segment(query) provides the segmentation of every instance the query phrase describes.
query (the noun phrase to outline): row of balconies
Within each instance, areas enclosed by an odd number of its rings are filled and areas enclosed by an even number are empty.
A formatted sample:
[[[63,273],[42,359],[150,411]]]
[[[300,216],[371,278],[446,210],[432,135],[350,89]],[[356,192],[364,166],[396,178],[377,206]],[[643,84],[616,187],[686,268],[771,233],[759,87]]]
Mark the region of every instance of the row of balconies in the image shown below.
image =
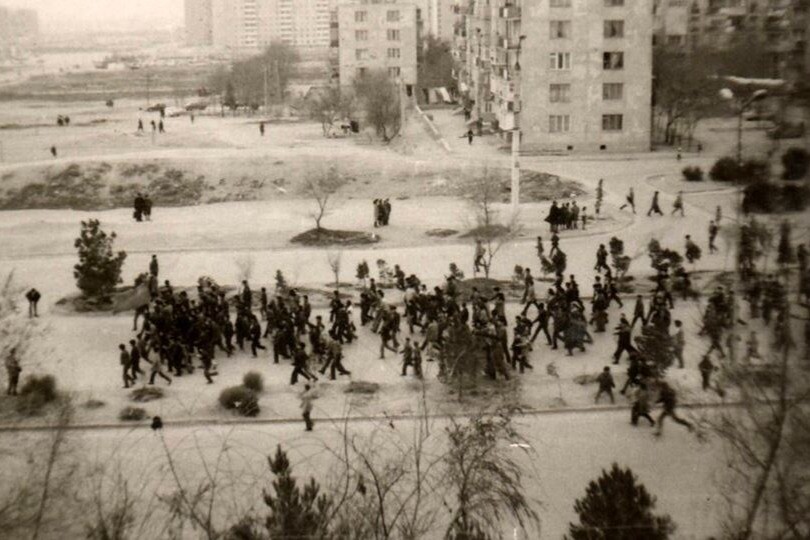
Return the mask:
[[[498,16],[502,19],[521,19],[521,9],[519,6],[511,5],[499,8],[498,12]]]

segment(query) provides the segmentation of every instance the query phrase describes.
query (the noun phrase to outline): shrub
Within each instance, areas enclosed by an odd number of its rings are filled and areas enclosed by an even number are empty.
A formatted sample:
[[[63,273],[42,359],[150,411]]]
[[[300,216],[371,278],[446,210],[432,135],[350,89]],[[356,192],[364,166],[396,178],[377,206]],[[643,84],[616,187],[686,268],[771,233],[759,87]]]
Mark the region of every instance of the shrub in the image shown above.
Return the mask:
[[[739,171],[740,167],[735,159],[728,157],[724,157],[717,160],[710,170],[709,175],[713,180],[723,182],[731,182],[735,180],[739,177]]]
[[[781,205],[784,210],[789,211],[804,211],[810,203],[810,191],[805,185],[783,185],[781,191]]]
[[[704,173],[700,167],[695,166],[693,167],[686,167],[681,171],[686,181],[697,182],[703,181],[704,177]]]
[[[259,372],[252,371],[245,374],[243,378],[243,386],[246,388],[251,390],[256,393],[261,393],[264,388],[263,376]]]
[[[746,186],[744,191],[743,206],[743,211],[747,213],[751,212],[758,213],[771,213],[781,211],[799,212],[805,210],[810,202],[810,190],[804,185],[789,185],[781,186],[775,183],[765,182],[757,182]]]
[[[100,229],[100,221],[93,219],[81,222],[80,237],[76,238],[74,245],[78,249],[79,263],[74,266],[74,276],[77,281],[77,286],[85,296],[105,298],[111,293],[117,284],[121,283],[121,269],[127,254],[123,250],[114,255],[113,243],[116,236],[114,232],[109,235]]]
[[[810,153],[805,149],[797,147],[789,147],[784,153],[781,158],[784,170],[782,177],[786,180],[796,180],[804,178],[810,168]]]
[[[43,375],[43,376],[29,375],[18,393],[22,396],[36,395],[41,397],[45,403],[53,402],[57,397],[56,381],[53,375]]]
[[[721,182],[737,182],[748,183],[767,180],[769,177],[769,164],[765,161],[752,159],[739,164],[734,158],[728,157],[722,157],[712,167],[709,174],[713,180]]]
[[[119,420],[124,421],[141,421],[145,419],[147,415],[145,409],[137,407],[127,406],[120,411],[118,416]]]
[[[143,387],[137,388],[130,393],[131,399],[136,402],[147,402],[163,398],[165,394],[163,389],[153,386]]]
[[[219,397],[220,404],[225,408],[236,412],[242,416],[251,417],[257,416],[260,410],[256,394],[251,390],[243,386],[233,386],[222,390]]]

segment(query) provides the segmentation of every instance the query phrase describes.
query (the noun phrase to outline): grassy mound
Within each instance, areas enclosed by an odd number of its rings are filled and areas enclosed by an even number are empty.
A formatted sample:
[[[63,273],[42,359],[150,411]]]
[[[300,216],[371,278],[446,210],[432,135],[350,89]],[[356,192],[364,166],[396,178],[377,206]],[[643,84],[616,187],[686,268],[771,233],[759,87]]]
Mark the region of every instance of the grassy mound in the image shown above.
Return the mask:
[[[142,403],[152,401],[163,398],[165,394],[161,388],[150,386],[148,387],[141,387],[134,390],[130,393],[130,397],[133,401]]]
[[[147,416],[146,411],[142,408],[127,406],[122,409],[119,413],[118,419],[122,421],[140,421],[144,420]]]
[[[493,224],[488,226],[479,226],[461,235],[461,238],[472,238],[481,239],[494,238],[505,234],[509,232],[509,228],[501,224]]]
[[[435,229],[428,230],[425,234],[430,237],[446,238],[457,234],[459,231],[452,229],[446,229],[441,228]]]
[[[331,230],[323,228],[319,229],[311,229],[292,238],[291,243],[317,247],[337,245],[347,246],[354,245],[365,245],[372,244],[379,242],[380,238],[377,234],[358,231]]]

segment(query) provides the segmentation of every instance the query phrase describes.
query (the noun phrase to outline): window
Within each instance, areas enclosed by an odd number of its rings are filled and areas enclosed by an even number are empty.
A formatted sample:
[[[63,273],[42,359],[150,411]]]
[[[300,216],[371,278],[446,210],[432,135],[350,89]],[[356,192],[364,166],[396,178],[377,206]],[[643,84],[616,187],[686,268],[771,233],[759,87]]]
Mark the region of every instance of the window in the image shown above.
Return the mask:
[[[399,10],[388,10],[387,13],[387,21],[390,22],[398,22],[400,19],[400,14]]]
[[[387,51],[387,57],[390,58],[400,58],[400,49],[398,48],[388,48]]]
[[[624,0],[604,0],[604,3],[605,7],[619,7],[624,6]]]
[[[602,127],[603,131],[621,131],[623,127],[623,115],[619,114],[607,114],[602,116]]]
[[[367,68],[363,67],[358,67],[360,68],[356,68],[355,73],[356,78],[361,78],[365,76],[367,72]]]
[[[355,50],[356,60],[362,60],[366,59],[367,53],[367,49],[357,49]]]
[[[557,133],[568,132],[570,129],[570,115],[549,115],[549,133]]]
[[[387,32],[387,37],[388,41],[399,41],[400,39],[400,30],[396,29],[388,29]]]
[[[365,22],[367,17],[367,12],[365,11],[355,11],[355,22]]]
[[[558,52],[556,53],[550,53],[549,57],[551,70],[570,70],[570,53],[566,52]]]
[[[624,37],[624,20],[605,20],[604,23],[604,38],[620,38]]]
[[[570,102],[570,84],[551,84],[549,91],[549,101],[553,103],[565,103]]]
[[[400,67],[389,67],[388,70],[389,76],[394,77],[399,77],[401,72],[401,71]]]
[[[550,39],[563,39],[571,37],[571,21],[554,21],[550,21]]]
[[[550,0],[550,7],[554,8],[555,7],[571,7],[571,0]]]
[[[623,52],[603,52],[603,68],[606,70],[619,70],[623,69]]]
[[[603,83],[603,100],[609,101],[612,100],[621,100],[623,97],[623,83]]]
[[[358,41],[367,41],[368,37],[368,31],[366,30],[356,30],[355,33],[355,40]]]
[[[667,35],[667,45],[674,46],[680,46],[684,44],[685,40],[685,36],[681,35]]]

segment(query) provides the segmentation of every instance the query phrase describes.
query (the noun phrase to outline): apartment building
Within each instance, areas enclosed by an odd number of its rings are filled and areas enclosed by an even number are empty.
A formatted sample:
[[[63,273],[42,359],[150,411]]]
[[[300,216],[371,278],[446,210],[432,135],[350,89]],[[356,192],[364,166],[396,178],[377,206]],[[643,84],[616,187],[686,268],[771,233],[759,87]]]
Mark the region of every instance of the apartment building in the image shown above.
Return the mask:
[[[275,41],[287,43],[299,49],[321,49],[325,52],[330,45],[330,10],[336,0],[185,0],[185,18],[187,41],[188,45],[211,45],[238,53],[253,54]]]
[[[655,0],[654,5],[655,33],[654,45],[659,46],[680,46],[687,52],[703,49],[724,49],[738,41],[755,39],[770,56],[772,67],[770,76],[794,79],[801,77],[807,72],[808,40],[810,36],[810,5],[804,0]]]
[[[13,45],[29,44],[39,36],[39,24],[38,13],[32,9],[16,9],[0,6],[0,44]]]
[[[185,32],[185,41],[188,46],[208,46],[213,45],[213,23],[212,0],[185,0],[184,8]]]
[[[459,6],[460,23],[456,30],[457,43],[463,45],[463,51],[457,51],[459,88],[472,103],[473,117],[492,124],[504,138],[510,139],[516,129],[521,133],[521,149],[526,152],[610,152],[647,151],[650,147],[652,72],[652,12],[650,4],[629,0],[477,0]]]
[[[417,7],[414,3],[388,0],[360,0],[354,3],[339,5],[337,9],[337,19],[339,80],[341,85],[350,85],[357,76],[374,69],[384,69],[396,80],[407,86],[416,84],[417,66],[416,52],[418,33]]]

